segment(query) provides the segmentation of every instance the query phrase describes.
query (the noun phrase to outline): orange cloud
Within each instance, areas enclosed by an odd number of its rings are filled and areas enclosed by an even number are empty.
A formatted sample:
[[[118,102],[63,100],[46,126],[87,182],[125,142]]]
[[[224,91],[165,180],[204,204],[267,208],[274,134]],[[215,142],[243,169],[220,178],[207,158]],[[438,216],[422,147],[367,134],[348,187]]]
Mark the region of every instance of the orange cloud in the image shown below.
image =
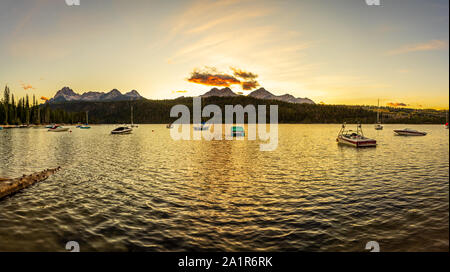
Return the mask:
[[[36,88],[29,84],[21,83],[22,88],[25,90],[31,89],[35,90]]]
[[[400,102],[389,102],[388,101],[387,106],[396,107],[405,107],[410,105]]]
[[[257,77],[257,75],[252,73],[243,71],[235,68],[231,68],[234,72],[234,76],[229,74],[218,72],[216,68],[210,67],[206,67],[203,70],[195,69],[191,74],[190,78],[187,79],[189,82],[211,86],[229,87],[232,85],[241,85],[244,90],[250,90],[259,86],[259,83],[253,79]],[[243,81],[239,80],[237,77],[251,80]]]
[[[244,90],[250,90],[260,86],[258,82],[253,80],[252,81],[248,81],[244,82],[241,83],[243,91]]]
[[[43,96],[39,99],[46,101],[50,100],[49,99]]]
[[[253,80],[254,79],[258,77],[259,76],[250,72],[243,71],[243,70],[231,67],[229,68],[234,72],[234,76],[244,79],[248,80],[249,79]]]

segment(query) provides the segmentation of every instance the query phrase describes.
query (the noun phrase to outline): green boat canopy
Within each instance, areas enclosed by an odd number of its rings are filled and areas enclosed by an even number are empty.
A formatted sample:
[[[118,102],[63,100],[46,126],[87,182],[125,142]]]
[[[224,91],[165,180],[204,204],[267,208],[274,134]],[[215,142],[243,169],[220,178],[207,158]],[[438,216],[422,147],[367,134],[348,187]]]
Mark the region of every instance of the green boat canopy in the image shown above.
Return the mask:
[[[244,132],[244,128],[240,126],[233,126],[232,128],[232,132]]]

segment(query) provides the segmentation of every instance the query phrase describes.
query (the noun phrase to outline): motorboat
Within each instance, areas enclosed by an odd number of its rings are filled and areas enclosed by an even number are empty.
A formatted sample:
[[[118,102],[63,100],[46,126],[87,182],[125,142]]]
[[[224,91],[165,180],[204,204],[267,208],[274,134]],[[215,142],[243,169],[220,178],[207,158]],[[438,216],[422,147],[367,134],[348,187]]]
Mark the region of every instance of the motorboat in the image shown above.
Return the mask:
[[[231,135],[234,137],[244,137],[245,135],[245,131],[243,127],[241,126],[233,126],[231,129]]]
[[[404,136],[424,136],[428,133],[406,128],[405,129],[395,130],[394,131],[397,135]]]
[[[374,130],[382,130],[383,128],[382,124],[381,126],[380,115],[379,100],[378,98],[377,115],[377,123],[376,123],[374,128],[376,129]]]
[[[121,126],[111,131],[111,134],[131,134],[132,132],[132,128],[131,128],[127,126]]]
[[[69,128],[65,128],[61,126],[57,125],[55,125],[47,130],[50,132],[64,132],[69,130]]]
[[[344,123],[341,128],[337,137],[336,140],[339,144],[343,144],[351,146],[358,148],[363,147],[376,147],[377,143],[375,139],[368,138],[364,136],[362,129],[361,124],[357,124],[357,130],[355,131],[346,129],[346,124]]]

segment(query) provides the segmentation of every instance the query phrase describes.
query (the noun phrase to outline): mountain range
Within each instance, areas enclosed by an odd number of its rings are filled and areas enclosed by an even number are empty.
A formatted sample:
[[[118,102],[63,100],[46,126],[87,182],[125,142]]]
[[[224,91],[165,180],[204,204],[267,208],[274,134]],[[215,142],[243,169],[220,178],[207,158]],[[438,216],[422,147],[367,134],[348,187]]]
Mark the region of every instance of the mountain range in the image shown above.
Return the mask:
[[[115,88],[109,92],[86,92],[82,94],[75,93],[73,90],[68,87],[64,87],[58,91],[54,97],[47,101],[48,103],[67,102],[77,102],[75,101],[90,102],[115,101],[128,101],[144,99],[135,89],[127,93],[123,94]],[[263,88],[260,88],[247,95],[250,97],[267,100],[274,100],[298,104],[306,103],[307,104],[315,104],[315,102],[308,98],[297,98],[289,94],[279,95],[275,95]],[[227,87],[222,89],[214,88],[200,96],[203,97],[236,97],[240,95],[235,93],[229,88]]]
[[[247,95],[250,97],[267,100],[274,100],[292,103],[300,104],[304,103],[311,104],[315,104],[315,102],[308,98],[296,98],[290,94],[278,95],[280,96],[275,95],[263,88],[260,88]],[[214,88],[200,96],[203,97],[210,97],[214,96],[221,97],[233,97],[239,95],[235,93],[229,88],[227,87],[222,89]]]
[[[135,89],[127,93],[123,94],[116,89],[114,89],[107,93],[103,92],[88,92],[81,94],[76,93],[68,87],[64,87],[56,93],[54,97],[47,101],[49,103],[65,102],[74,101],[93,101],[91,102],[98,101],[120,101],[139,100],[143,98]]]

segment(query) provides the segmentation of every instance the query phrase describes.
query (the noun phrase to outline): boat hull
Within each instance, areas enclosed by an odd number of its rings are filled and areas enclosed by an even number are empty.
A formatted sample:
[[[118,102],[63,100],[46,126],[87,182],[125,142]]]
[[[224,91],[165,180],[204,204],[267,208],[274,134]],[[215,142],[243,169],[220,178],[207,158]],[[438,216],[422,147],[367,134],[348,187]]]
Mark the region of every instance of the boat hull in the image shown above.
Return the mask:
[[[128,130],[115,131],[111,131],[111,134],[115,135],[126,134],[130,134],[132,133],[132,129],[128,129]]]
[[[394,130],[395,133],[400,136],[424,136],[428,134],[425,132],[414,131],[400,130]]]
[[[59,128],[55,129],[48,129],[49,132],[65,132],[69,130],[69,128]]]
[[[376,140],[370,139],[349,139],[345,137],[341,136],[337,136],[339,137],[336,139],[339,144],[342,144],[358,148],[369,147],[376,147],[377,143],[376,144]]]

